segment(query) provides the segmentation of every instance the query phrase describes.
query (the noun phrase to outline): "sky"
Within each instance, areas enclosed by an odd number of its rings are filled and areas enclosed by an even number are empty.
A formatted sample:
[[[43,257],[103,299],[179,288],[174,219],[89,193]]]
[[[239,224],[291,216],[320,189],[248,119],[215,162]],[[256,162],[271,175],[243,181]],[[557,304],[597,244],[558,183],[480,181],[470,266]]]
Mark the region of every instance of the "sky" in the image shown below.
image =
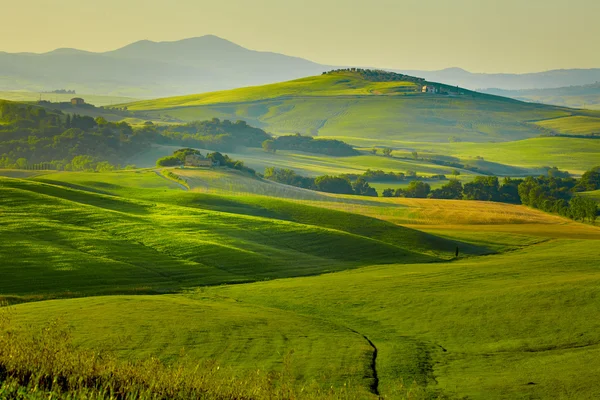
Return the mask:
[[[600,68],[600,54],[597,43],[600,32],[600,0],[295,0],[101,0],[34,0],[22,1],[0,0],[3,17],[0,26],[0,52],[44,52],[64,47],[95,51],[112,50],[138,40],[170,41],[209,34],[216,35],[251,49],[276,52],[305,58],[328,65],[351,65],[385,68],[435,70],[450,67],[459,67],[475,72],[503,72],[522,73],[564,68]]]

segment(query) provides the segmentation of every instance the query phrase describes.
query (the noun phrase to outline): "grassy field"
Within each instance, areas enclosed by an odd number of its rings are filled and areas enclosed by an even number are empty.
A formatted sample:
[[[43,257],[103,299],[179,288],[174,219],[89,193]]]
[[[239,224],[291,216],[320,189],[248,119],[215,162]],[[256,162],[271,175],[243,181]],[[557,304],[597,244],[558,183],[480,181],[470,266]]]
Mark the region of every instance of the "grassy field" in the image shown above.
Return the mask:
[[[450,155],[466,163],[475,164],[479,161],[475,157],[482,157],[484,161],[501,164],[493,167],[501,170],[508,166],[517,167],[536,170],[544,166],[556,166],[571,173],[580,174],[592,168],[599,163],[597,155],[600,151],[600,141],[592,139],[587,139],[556,137],[543,137],[504,143],[460,143],[444,144],[422,143],[404,143],[406,147],[420,152],[424,155],[431,154],[445,154]]]
[[[553,119],[537,122],[536,124],[545,128],[564,134],[582,135],[595,134],[600,134],[600,118],[587,116],[572,116],[574,117],[569,117]]]
[[[176,183],[167,180],[152,171],[107,174],[64,173],[36,176],[37,182],[6,178],[1,179],[2,235],[6,239],[0,251],[0,258],[12,261],[4,264],[4,279],[0,284],[0,292],[6,295],[25,296],[77,293],[172,291],[187,287],[321,273],[377,263],[432,261],[450,257],[457,243],[473,254],[490,252],[482,247],[472,246],[364,216],[335,212],[302,204],[248,197],[242,200],[203,193],[183,193]],[[10,256],[18,249],[27,249],[23,256],[15,259]],[[147,189],[131,189],[136,184]]]
[[[410,82],[370,82],[350,73],[317,76],[284,83],[205,94],[136,102],[126,105],[132,110],[143,111],[155,117],[168,115],[184,120],[196,120],[213,118],[244,119],[249,123],[276,134],[305,133],[323,136],[344,136],[356,138],[366,137],[381,140],[440,141],[447,142],[452,137],[466,141],[484,142],[491,141],[508,141],[538,136],[541,130],[528,122],[546,119],[571,116],[580,111],[556,107],[524,103],[504,98],[470,92],[461,96],[425,95],[406,91],[407,86],[413,90]]]
[[[597,286],[600,282],[598,267],[600,229],[520,206],[484,202],[342,196],[302,191],[225,170],[169,169],[189,182],[190,191],[151,169],[105,173],[41,172],[31,175],[14,171],[0,171],[11,177],[0,178],[0,274],[0,297],[17,304],[8,308],[13,331],[25,335],[53,323],[70,329],[76,347],[109,353],[122,360],[146,360],[153,355],[167,363],[215,362],[226,375],[276,374],[295,388],[298,398],[321,398],[328,389],[337,391],[330,398],[409,398],[471,398],[475,399],[538,398],[596,398],[600,393],[595,360],[599,354]],[[456,246],[460,249],[460,259],[453,259]]]
[[[120,103],[135,101],[134,98],[118,96],[110,96],[87,94],[67,94],[45,93],[21,91],[0,91],[0,99],[13,101],[24,102],[37,101],[42,100],[54,102],[69,102],[74,97],[80,97],[85,99],[86,103],[94,105],[98,107],[103,106],[107,106]]]

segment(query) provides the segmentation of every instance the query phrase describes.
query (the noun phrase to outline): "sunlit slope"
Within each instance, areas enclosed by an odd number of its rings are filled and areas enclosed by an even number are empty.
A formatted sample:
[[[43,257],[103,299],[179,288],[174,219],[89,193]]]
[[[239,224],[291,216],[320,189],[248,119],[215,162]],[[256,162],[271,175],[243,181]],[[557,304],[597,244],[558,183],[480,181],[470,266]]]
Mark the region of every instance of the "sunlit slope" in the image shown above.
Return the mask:
[[[306,190],[249,177],[236,171],[213,170],[175,169],[171,170],[187,181],[192,191],[186,193],[176,190],[160,190],[159,177],[153,171],[103,174],[89,173],[67,173],[49,174],[33,178],[39,181],[91,191],[102,190],[102,193],[128,197],[134,199],[182,207],[281,220],[343,232],[410,249],[414,252],[445,258],[453,257],[457,245],[467,254],[481,254],[491,251],[485,247],[473,246],[449,238],[445,239],[413,229],[407,229],[385,220],[385,216],[393,209],[402,209],[405,216],[415,215],[416,207],[380,201],[385,199],[336,195]],[[143,190],[127,187],[134,182]],[[507,211],[500,209],[499,213],[504,215]],[[522,215],[513,218],[526,218]],[[372,210],[370,214],[364,210]]]
[[[510,99],[466,91],[461,95],[433,95],[420,93],[412,82],[375,82],[363,79],[360,75],[351,73],[340,73],[312,77],[284,83],[212,93],[131,103],[127,105],[131,110],[142,111],[150,116],[167,115],[185,120],[218,118],[241,119],[275,134],[305,133],[323,136],[365,137],[391,140],[442,141],[446,142],[451,138],[472,141],[501,141],[514,140],[537,136],[541,133],[539,128],[529,122],[572,115],[572,111],[557,107],[518,102]]]
[[[66,320],[73,329],[75,343],[82,346],[102,349],[131,360],[144,359],[153,356],[167,361],[199,363],[214,361],[220,366],[219,373],[226,374],[284,372],[290,374],[299,387],[340,388],[347,382],[359,398],[368,398],[368,388],[372,381],[372,373],[369,369],[372,349],[364,338],[346,327],[315,318],[266,307],[258,307],[225,300],[195,299],[178,295],[128,296],[93,297],[31,303],[14,307],[12,319],[22,327],[39,326],[53,319]]]
[[[361,216],[354,216],[319,208],[290,203],[261,204],[261,200],[238,202],[220,196],[186,193],[176,189],[149,189],[148,193],[128,198],[98,193],[98,183],[90,192],[83,183],[62,182],[63,186],[6,178],[0,178],[0,207],[2,214],[0,255],[3,278],[0,283],[0,292],[4,295],[18,295],[141,291],[170,291],[192,286],[315,274],[373,264],[425,262],[449,258],[458,242]],[[460,244],[468,252],[481,253],[490,251],[480,247]],[[126,193],[132,189],[106,185],[104,189]],[[63,187],[76,184],[79,190]]]
[[[519,398],[598,398],[600,390],[596,377],[600,371],[595,361],[600,354],[597,288],[600,283],[600,275],[595,261],[599,257],[597,240],[556,240],[509,253],[446,263],[377,266],[325,275],[199,289],[194,294],[169,296],[119,296],[53,301],[20,305],[13,311],[13,320],[22,325],[36,327],[58,318],[69,322],[77,342],[88,347],[113,350],[123,357],[136,358],[154,355],[171,360],[183,352],[202,359],[216,359],[223,367],[241,371],[262,368],[288,369],[300,385],[326,381],[331,387],[362,386],[363,394],[355,394],[355,398],[366,398],[374,374],[368,358],[374,353],[364,336],[377,347],[378,391],[385,397],[396,398],[402,385],[418,385],[412,391],[429,393],[425,398],[438,398],[441,393],[453,398],[494,399]]]
[[[577,135],[588,135],[595,134],[600,135],[600,116],[596,115],[597,116],[576,116],[553,119],[537,122],[538,125],[562,134]]]
[[[444,264],[416,265],[401,270],[390,267],[377,267],[310,278],[300,278],[209,290],[217,296],[317,317],[348,326],[368,336],[378,348],[378,367],[381,393],[385,395],[400,381],[415,381],[433,391],[440,390],[449,395],[479,399],[524,398],[596,398],[600,393],[600,386],[594,378],[600,371],[594,361],[600,353],[599,323],[596,316],[600,309],[600,302],[595,294],[600,283],[600,273],[595,262],[600,254],[597,241],[554,241],[507,254]]]
[[[152,100],[147,100],[130,103],[127,107],[132,110],[146,110],[228,103],[246,102],[289,97],[317,96],[321,97],[342,96],[373,95],[394,95],[415,93],[421,88],[413,82],[394,81],[390,82],[378,82],[365,80],[356,74],[350,72],[309,77],[286,82],[202,94],[182,96]]]

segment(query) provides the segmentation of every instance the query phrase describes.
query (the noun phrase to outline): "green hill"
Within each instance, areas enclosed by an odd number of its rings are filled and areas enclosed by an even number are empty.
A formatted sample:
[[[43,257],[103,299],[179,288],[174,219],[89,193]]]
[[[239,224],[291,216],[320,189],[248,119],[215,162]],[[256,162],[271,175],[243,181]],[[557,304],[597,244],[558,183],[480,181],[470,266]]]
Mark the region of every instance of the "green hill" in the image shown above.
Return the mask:
[[[538,136],[546,131],[530,122],[574,115],[577,111],[557,107],[526,103],[440,84],[417,81],[413,78],[397,75],[396,80],[386,80],[365,76],[359,72],[341,71],[282,83],[195,95],[136,102],[126,105],[131,110],[140,111],[152,118],[167,115],[184,120],[198,120],[214,118],[241,119],[275,134],[305,133],[322,136],[343,136],[351,138],[368,138],[386,140],[436,141],[458,140],[479,142],[516,140]],[[435,87],[440,93],[422,93],[422,84]]]
[[[0,208],[2,215],[0,259],[11,261],[1,265],[0,294],[21,296],[143,291],[172,291],[191,286],[250,281],[320,273],[358,267],[362,265],[436,261],[451,257],[457,244],[472,254],[490,252],[482,247],[472,246],[371,218],[279,200],[246,196],[240,199],[196,193],[185,193],[171,182],[150,171],[144,173],[77,174],[67,173],[36,177],[40,182],[0,177]]]

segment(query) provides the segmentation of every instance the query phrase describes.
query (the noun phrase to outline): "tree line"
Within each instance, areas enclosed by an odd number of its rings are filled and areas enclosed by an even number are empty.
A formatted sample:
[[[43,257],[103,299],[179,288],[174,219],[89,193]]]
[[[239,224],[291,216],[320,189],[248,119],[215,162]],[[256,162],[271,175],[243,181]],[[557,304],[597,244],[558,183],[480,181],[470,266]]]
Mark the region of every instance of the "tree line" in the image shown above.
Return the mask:
[[[598,212],[598,205],[595,200],[578,194],[585,191],[600,190],[600,166],[585,172],[580,180],[569,177],[567,173],[556,168],[549,169],[549,176],[531,177],[520,179],[506,177],[501,180],[495,176],[478,176],[472,181],[464,184],[456,179],[451,179],[441,187],[433,190],[429,184],[420,180],[412,180],[406,187],[394,189],[390,188],[383,189],[382,197],[397,197],[489,201],[517,204],[522,204],[548,212],[556,213],[575,220],[595,222]],[[378,172],[368,171],[362,175],[320,176],[315,178],[300,176],[290,169],[270,167],[265,169],[264,178],[277,182],[307,189],[331,193],[370,196],[378,196],[377,191],[368,184],[367,176],[378,176]]]
[[[425,79],[407,75],[381,70],[377,70],[357,68],[347,68],[343,69],[337,69],[325,72],[322,75],[341,73],[347,73],[349,72],[356,73],[364,79],[369,81],[384,82],[398,81],[415,83],[422,85],[426,82]]]
[[[293,150],[341,157],[361,154],[351,146],[343,141],[332,139],[316,139],[311,136],[304,136],[299,133],[294,135],[286,135],[266,140],[261,144],[265,151],[274,153],[278,150]]]
[[[232,151],[240,147],[259,148],[271,140],[275,143],[273,151],[277,148],[304,151],[339,156],[358,154],[352,147],[343,142],[335,140],[323,140],[299,135],[283,136],[275,139],[263,130],[249,125],[244,121],[233,122],[216,118],[206,121],[199,121],[176,125],[157,125],[149,121],[137,128],[125,122],[109,122],[104,117],[93,118],[89,116],[65,113],[59,109],[49,109],[57,104],[44,102],[34,105],[5,101],[0,101],[0,168],[29,168],[42,164],[53,169],[64,170],[95,169],[98,163],[108,163],[114,166],[124,163],[127,158],[148,148],[153,144],[206,148],[219,152]],[[102,164],[103,170],[107,166]]]
[[[42,107],[9,102],[0,102],[0,168],[26,168],[38,164],[50,165],[53,169],[66,170],[97,169],[99,164],[101,169],[106,169],[110,165],[119,164],[125,159],[149,147],[150,141],[125,122],[115,123],[107,121],[103,118],[65,114],[59,111],[49,111]]]
[[[362,176],[352,182],[347,176],[340,176],[324,175],[313,178],[299,175],[294,171],[290,169],[282,168],[269,167],[265,169],[264,178],[272,181],[297,187],[329,193],[378,197],[377,191],[369,185],[369,184]]]

